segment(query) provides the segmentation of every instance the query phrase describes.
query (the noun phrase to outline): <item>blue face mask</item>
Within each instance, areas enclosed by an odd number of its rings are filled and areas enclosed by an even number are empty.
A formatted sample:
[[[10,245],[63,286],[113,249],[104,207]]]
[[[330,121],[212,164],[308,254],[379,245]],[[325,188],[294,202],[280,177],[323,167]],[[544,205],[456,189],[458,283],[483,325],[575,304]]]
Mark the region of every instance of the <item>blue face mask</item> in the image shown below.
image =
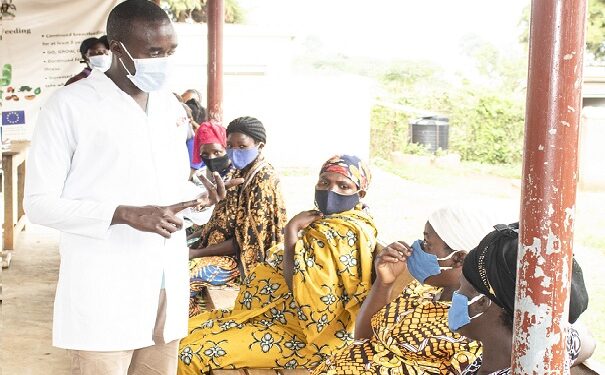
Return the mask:
[[[257,147],[252,148],[242,149],[237,149],[227,148],[226,152],[234,167],[238,169],[243,169],[251,163],[258,157],[259,151]]]
[[[483,312],[479,313],[472,317],[469,316],[468,307],[480,299],[483,295],[478,295],[473,298],[469,301],[467,296],[466,296],[457,292],[453,292],[451,306],[448,311],[448,326],[453,333],[471,322],[471,320],[481,316]]]
[[[330,190],[315,190],[315,202],[319,210],[325,215],[343,212],[353,209],[359,202],[360,197],[358,193],[350,195],[342,195]]]
[[[132,82],[136,86],[141,90],[145,92],[150,92],[162,89],[168,80],[171,69],[172,58],[170,56],[166,57],[148,58],[133,58],[122,42],[120,42],[121,46],[133,62],[135,70],[134,75],[129,71],[121,58],[119,60],[123,67],[127,71],[127,76]]]
[[[428,253],[423,250],[421,246],[422,240],[416,240],[412,245],[413,252],[410,257],[407,258],[407,266],[410,273],[416,280],[423,284],[428,277],[440,274],[442,270],[448,270],[454,267],[441,267],[438,262],[449,259],[457,252],[455,251],[444,258],[437,258],[437,256]]]

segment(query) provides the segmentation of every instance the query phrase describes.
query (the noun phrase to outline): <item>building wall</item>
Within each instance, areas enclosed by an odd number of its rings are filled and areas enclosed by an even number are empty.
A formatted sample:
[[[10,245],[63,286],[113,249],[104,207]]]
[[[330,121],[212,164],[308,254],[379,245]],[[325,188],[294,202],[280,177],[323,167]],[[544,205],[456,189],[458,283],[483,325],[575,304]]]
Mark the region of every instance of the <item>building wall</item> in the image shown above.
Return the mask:
[[[605,169],[603,166],[603,160],[605,160],[605,106],[588,106],[583,108],[582,113],[580,132],[579,163],[579,180],[580,188],[584,190],[605,190]]]
[[[293,36],[274,33],[243,25],[224,25],[224,125],[236,117],[253,116],[261,120],[267,129],[268,139],[265,151],[271,163],[283,167],[319,168],[322,162],[335,153],[354,153],[365,159],[369,158],[370,130],[370,116],[373,99],[371,82],[367,79],[352,75],[298,74],[291,69],[294,55]],[[175,24],[179,37],[179,46],[175,54],[176,68],[170,88],[179,93],[188,88],[198,89],[206,99],[207,34],[205,25],[187,24]]]

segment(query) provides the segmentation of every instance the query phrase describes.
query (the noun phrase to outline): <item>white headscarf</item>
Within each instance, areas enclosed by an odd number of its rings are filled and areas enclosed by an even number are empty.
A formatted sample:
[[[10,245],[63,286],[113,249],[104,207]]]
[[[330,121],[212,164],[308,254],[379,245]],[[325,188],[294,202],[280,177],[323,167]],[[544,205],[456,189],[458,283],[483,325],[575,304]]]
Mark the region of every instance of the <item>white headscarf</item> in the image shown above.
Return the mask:
[[[476,204],[457,204],[443,207],[437,210],[430,215],[428,220],[431,225],[440,238],[453,250],[462,250],[469,251],[476,247],[485,236],[493,230],[493,226],[500,223],[493,213],[498,210],[488,210],[489,207],[474,205]]]

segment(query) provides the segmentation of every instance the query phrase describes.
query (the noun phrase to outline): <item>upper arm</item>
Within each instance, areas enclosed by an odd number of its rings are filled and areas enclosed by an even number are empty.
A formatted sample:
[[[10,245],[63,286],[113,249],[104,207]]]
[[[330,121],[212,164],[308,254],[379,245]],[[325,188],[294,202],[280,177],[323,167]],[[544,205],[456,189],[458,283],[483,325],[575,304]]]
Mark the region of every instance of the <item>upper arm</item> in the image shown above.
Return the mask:
[[[59,197],[63,190],[64,184],[71,167],[71,161],[75,151],[75,134],[70,125],[71,121],[61,110],[54,100],[42,108],[37,121],[28,158],[28,167],[26,177],[25,197],[26,201],[34,196],[48,194]]]
[[[594,338],[586,326],[579,322],[573,324],[568,333],[568,339],[567,341],[568,349],[572,358],[572,365],[576,365],[583,362],[591,357],[596,347],[596,343]]]

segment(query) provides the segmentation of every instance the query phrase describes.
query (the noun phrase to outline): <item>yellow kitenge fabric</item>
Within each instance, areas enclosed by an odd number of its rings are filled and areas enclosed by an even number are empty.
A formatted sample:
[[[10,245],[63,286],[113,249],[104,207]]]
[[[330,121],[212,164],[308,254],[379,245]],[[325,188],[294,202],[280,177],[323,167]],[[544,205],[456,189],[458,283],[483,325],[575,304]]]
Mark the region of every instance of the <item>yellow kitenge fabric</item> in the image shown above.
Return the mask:
[[[450,331],[447,322],[447,315],[450,303],[434,301],[435,296],[441,289],[420,283],[414,280],[404,290],[400,296],[377,312],[372,319],[373,337],[368,340],[357,341],[327,359],[313,371],[313,375],[354,374],[374,375],[425,374],[459,374],[481,354],[480,344]]]
[[[195,315],[203,310],[196,298],[207,285],[238,284],[240,275],[245,277],[254,266],[265,259],[266,253],[269,249],[283,241],[283,231],[287,221],[285,205],[278,176],[274,169],[261,155],[245,173],[236,169],[229,178],[244,178],[245,182],[236,188],[228,190],[226,198],[217,204],[209,221],[202,230],[199,248],[204,248],[233,238],[239,247],[236,257],[222,256],[195,258],[189,261],[191,294],[190,305],[190,316]]]
[[[298,367],[313,368],[328,355],[352,342],[355,317],[370,288],[374,254],[376,243],[376,229],[372,218],[359,208],[316,220],[305,229],[295,247],[293,283],[293,292],[289,292],[282,271],[283,244],[272,248],[266,261],[255,267],[245,279],[232,311],[205,311],[189,320],[190,334],[181,341],[179,352],[179,374],[198,374],[221,368],[294,368]]]

